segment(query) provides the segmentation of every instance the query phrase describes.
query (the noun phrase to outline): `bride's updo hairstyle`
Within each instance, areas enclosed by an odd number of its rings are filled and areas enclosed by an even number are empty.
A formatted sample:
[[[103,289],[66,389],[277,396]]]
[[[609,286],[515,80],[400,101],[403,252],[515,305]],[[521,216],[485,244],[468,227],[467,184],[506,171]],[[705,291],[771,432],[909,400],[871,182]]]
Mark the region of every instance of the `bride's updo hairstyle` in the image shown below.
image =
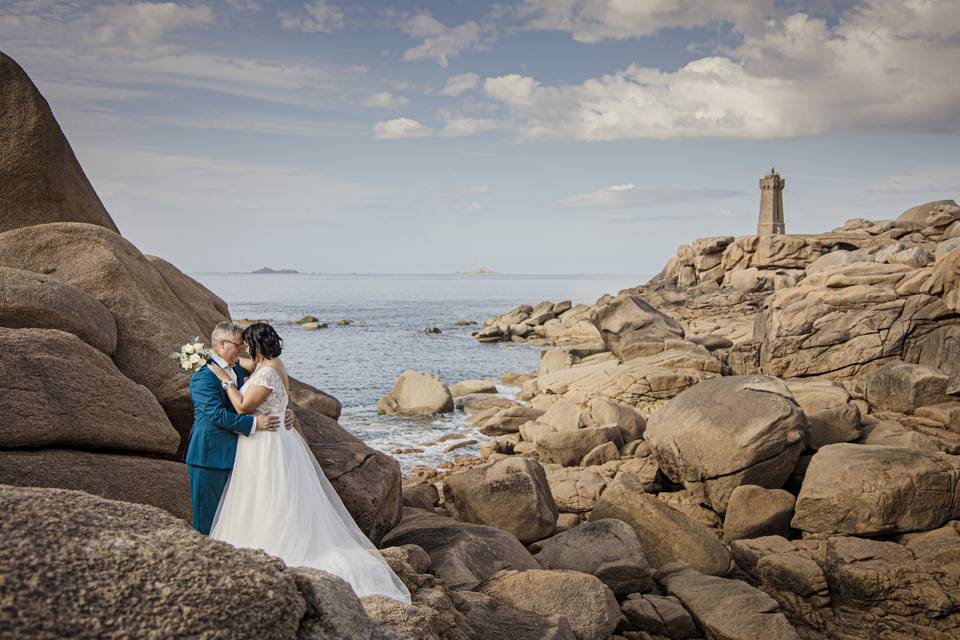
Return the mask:
[[[249,349],[251,357],[256,360],[258,355],[266,359],[277,357],[281,354],[283,340],[271,325],[263,322],[250,324],[243,332],[243,339]]]

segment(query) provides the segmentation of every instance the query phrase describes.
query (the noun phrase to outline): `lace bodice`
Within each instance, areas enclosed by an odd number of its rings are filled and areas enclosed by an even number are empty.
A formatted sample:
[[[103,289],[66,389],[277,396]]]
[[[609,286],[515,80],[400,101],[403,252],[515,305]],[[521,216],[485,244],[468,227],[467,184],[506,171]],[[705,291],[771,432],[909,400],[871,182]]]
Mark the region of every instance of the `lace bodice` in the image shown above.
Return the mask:
[[[255,415],[269,414],[274,415],[281,415],[285,413],[288,403],[288,394],[281,378],[274,368],[262,366],[258,366],[240,389],[242,395],[249,384],[258,385],[268,388],[273,391],[254,412]]]

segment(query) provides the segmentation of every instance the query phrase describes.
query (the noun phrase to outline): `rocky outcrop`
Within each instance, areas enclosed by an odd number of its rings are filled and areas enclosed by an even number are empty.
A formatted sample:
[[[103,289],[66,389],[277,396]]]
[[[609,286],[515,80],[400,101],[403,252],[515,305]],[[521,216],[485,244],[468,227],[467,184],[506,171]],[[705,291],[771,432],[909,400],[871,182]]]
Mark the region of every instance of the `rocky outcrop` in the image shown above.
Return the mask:
[[[461,472],[449,474],[444,477],[444,492],[446,505],[458,519],[477,524],[493,526],[513,534],[522,542],[527,543],[545,538],[553,532],[559,512],[552,496],[543,469],[537,461],[525,458],[508,458]]]
[[[182,435],[188,433],[192,418],[188,395],[189,375],[175,372],[167,357],[170,352],[194,336],[208,336],[216,319],[207,313],[200,315],[193,309],[214,307],[216,303],[213,294],[206,292],[209,302],[186,305],[166,281],[175,277],[171,269],[162,273],[130,243],[109,229],[88,224],[52,222],[0,233],[0,265],[47,274],[52,278],[86,292],[109,310],[116,322],[117,344],[112,360],[124,375],[147,388],[160,402]]]
[[[473,334],[479,341],[484,343],[506,341],[546,343],[595,339],[599,337],[586,315],[587,307],[583,305],[574,306],[569,300],[556,303],[545,301],[532,305],[520,305],[501,315],[487,318],[479,331]]]
[[[454,410],[453,399],[447,387],[432,373],[407,370],[400,375],[390,393],[380,399],[377,404],[377,413],[392,415],[432,415],[440,413],[448,413]]]
[[[815,376],[846,378],[863,373],[889,360],[900,360],[941,368],[959,359],[960,328],[957,311],[945,304],[945,296],[934,292],[934,267],[918,269],[906,265],[857,262],[833,267],[808,276],[796,287],[780,289],[771,296],[768,309],[758,317],[755,335],[762,340],[761,365],[765,372],[784,378]]]
[[[781,487],[792,471],[803,448],[806,418],[783,382],[770,377],[732,376],[703,382],[680,394],[652,415],[646,426],[645,437],[653,448],[663,474],[701,496],[705,503],[721,514],[725,511],[731,493],[738,485],[751,484],[773,489]]]
[[[741,485],[732,492],[723,524],[723,537],[725,542],[731,542],[735,540],[773,535],[789,535],[796,499],[791,493],[778,489],[767,489],[753,485]]]
[[[0,484],[79,490],[108,499],[151,505],[162,509],[187,522],[192,522],[192,513],[186,465],[178,462],[132,455],[123,455],[61,449],[44,449],[40,450],[0,450]]]
[[[153,637],[216,636],[272,638],[310,637],[332,639],[346,637],[377,639],[398,638],[375,625],[365,614],[360,603],[343,580],[319,571],[298,572],[262,552],[236,549],[196,533],[184,522],[155,507],[106,500],[77,491],[0,486],[0,508],[5,516],[0,522],[0,563],[4,568],[4,606],[0,611],[0,629],[12,637]]]
[[[803,411],[807,419],[805,442],[809,449],[818,449],[827,444],[855,441],[861,434],[861,415],[859,407],[848,392],[839,384],[825,380],[788,380],[785,384],[793,397]]]
[[[561,570],[548,571],[542,570],[505,570],[493,575],[478,588],[480,592],[508,606],[544,616],[561,615],[567,619],[577,640],[606,640],[616,627],[620,616],[620,610],[613,593],[598,579],[585,573]]]
[[[117,330],[113,317],[107,308],[87,293],[41,274],[14,269],[0,267],[0,327],[56,329],[74,334],[86,343],[108,355],[112,355],[117,345]]]
[[[799,636],[784,614],[779,611],[779,604],[773,598],[743,581],[702,574],[678,562],[661,568],[657,574],[658,581],[662,583],[669,594],[676,596],[709,637],[737,640],[799,640]]]
[[[960,632],[960,611],[953,596],[960,587],[960,535],[953,527],[923,535],[903,545],[854,537],[832,537],[826,540],[789,540],[776,536],[733,542],[733,551],[739,567],[748,574],[752,582],[780,603],[781,608],[804,637],[861,639],[884,637],[925,638],[952,638]]]
[[[685,515],[654,496],[646,493],[633,475],[617,475],[614,481],[603,493],[592,511],[591,520],[610,518],[621,520],[631,526],[637,534],[645,556],[650,565],[656,568],[671,562],[682,561],[704,573],[712,575],[725,575],[731,568],[731,558],[727,550],[715,534],[703,524]]]
[[[0,203],[3,213],[0,223],[0,232],[48,222],[81,222],[99,225],[112,231],[117,229],[84,173],[46,101],[20,66],[0,51],[0,165]]]
[[[65,447],[135,451],[156,454],[171,454],[176,451],[179,439],[159,404],[148,390],[125,377],[105,354],[88,345],[75,335],[52,329],[0,329],[0,411],[6,418],[0,422],[0,443],[10,448]]]
[[[545,542],[535,557],[544,569],[578,571],[590,574],[598,578],[618,596],[652,591],[654,587],[646,558],[636,533],[627,523],[614,519],[600,519],[581,524],[554,536]]]
[[[932,529],[960,516],[960,457],[892,447],[854,444],[834,444],[821,448],[810,462],[796,505],[792,526],[807,532],[871,535]]]
[[[622,363],[634,358],[663,352],[671,342],[683,340],[684,331],[681,325],[652,306],[638,296],[628,295],[621,295],[608,301],[602,301],[593,307],[590,317],[600,334],[606,348],[616,356]]]
[[[466,523],[418,509],[404,508],[402,520],[381,541],[381,546],[398,546],[411,544],[419,546],[430,556],[434,574],[451,589],[472,589],[501,569],[539,569],[539,565],[513,534],[491,527]]]

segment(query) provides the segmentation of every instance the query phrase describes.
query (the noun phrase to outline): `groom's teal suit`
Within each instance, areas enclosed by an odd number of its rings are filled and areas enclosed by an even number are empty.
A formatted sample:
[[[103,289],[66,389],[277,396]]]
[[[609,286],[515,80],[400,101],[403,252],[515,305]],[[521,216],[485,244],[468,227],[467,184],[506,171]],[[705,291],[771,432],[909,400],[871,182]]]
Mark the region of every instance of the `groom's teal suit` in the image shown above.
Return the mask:
[[[194,422],[187,446],[185,461],[188,466],[194,525],[199,532],[208,535],[227,480],[234,465],[238,434],[248,436],[254,428],[254,417],[247,415],[242,416],[237,414],[215,374],[205,367],[193,375],[190,384],[190,393],[194,408]],[[249,374],[241,367],[237,364],[233,368],[237,376],[237,387],[241,386]]]

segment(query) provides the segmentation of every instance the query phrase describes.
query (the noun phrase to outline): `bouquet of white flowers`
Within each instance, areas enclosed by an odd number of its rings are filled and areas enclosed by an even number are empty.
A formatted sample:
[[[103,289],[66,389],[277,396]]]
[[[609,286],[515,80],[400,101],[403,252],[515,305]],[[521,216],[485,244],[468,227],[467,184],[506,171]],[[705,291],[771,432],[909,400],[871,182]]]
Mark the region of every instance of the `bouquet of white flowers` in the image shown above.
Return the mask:
[[[192,341],[181,346],[179,351],[171,353],[169,357],[174,360],[178,360],[181,368],[186,371],[192,373],[198,371],[207,364],[207,359],[211,351],[205,347],[203,343],[199,341],[199,337],[195,337]]]

